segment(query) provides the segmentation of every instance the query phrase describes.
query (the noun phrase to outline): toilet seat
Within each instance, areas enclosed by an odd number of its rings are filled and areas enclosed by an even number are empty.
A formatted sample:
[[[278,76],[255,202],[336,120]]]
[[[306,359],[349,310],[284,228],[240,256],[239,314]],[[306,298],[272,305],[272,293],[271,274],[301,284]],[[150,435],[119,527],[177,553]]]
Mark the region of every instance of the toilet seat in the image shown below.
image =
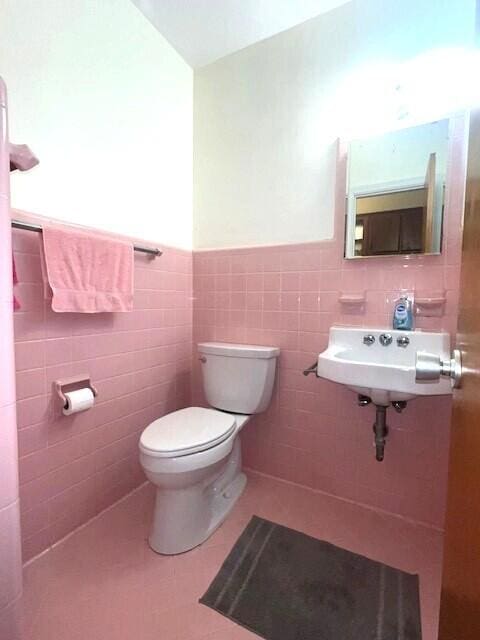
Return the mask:
[[[235,431],[236,425],[235,416],[218,410],[199,407],[189,407],[168,414],[152,422],[143,432],[140,439],[140,448],[144,453],[155,457],[170,458],[185,456],[210,449],[223,442]]]

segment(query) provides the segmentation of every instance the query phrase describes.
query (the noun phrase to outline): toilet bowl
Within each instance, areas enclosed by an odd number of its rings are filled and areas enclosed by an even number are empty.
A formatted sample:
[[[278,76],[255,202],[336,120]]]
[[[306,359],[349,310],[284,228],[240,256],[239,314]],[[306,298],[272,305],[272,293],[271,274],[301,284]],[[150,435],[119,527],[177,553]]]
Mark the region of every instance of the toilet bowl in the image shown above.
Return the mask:
[[[241,470],[241,450],[239,433],[253,414],[264,410],[270,401],[274,380],[276,359],[279,353],[278,348],[218,343],[203,343],[197,346],[202,364],[202,377],[206,396],[212,408],[190,407],[173,412],[154,421],[142,432],[139,445],[141,464],[147,477],[157,487],[152,528],[148,542],[154,551],[164,554],[177,554],[191,549],[205,541],[225,519],[246,486],[246,477]]]
[[[157,439],[145,430],[140,441],[140,460],[148,479],[157,487],[152,530],[149,539],[150,546],[159,553],[168,554],[180,553],[196,546],[208,538],[226,517],[245,487],[246,477],[241,471],[241,451],[238,433],[250,416],[237,416],[206,408],[192,407],[172,413],[149,425],[157,429]],[[193,443],[197,443],[197,451],[168,450],[168,446],[178,446],[174,438],[167,444],[161,432],[173,430],[177,424],[182,433],[189,432]],[[208,448],[203,448],[200,424],[215,424],[221,434]]]

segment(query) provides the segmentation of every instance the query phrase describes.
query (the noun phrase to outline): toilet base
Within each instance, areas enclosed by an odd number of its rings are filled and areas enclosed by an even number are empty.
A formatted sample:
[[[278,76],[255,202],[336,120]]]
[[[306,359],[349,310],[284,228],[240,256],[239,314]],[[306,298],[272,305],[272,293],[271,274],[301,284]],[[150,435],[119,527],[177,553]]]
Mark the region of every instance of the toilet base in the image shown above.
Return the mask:
[[[218,465],[211,469],[207,477],[202,481],[168,490],[161,488],[157,489],[152,530],[148,540],[150,546],[157,554],[172,555],[182,553],[192,549],[206,541],[224,521],[243,492],[247,481],[245,474],[241,472],[241,454],[240,443],[237,436],[230,455]]]
[[[212,521],[205,537],[201,542],[203,542],[211,536],[221,525],[225,520],[235,505],[236,502],[243,492],[247,483],[247,479],[245,473],[239,473],[236,477],[225,489],[225,490],[214,499],[213,514]]]

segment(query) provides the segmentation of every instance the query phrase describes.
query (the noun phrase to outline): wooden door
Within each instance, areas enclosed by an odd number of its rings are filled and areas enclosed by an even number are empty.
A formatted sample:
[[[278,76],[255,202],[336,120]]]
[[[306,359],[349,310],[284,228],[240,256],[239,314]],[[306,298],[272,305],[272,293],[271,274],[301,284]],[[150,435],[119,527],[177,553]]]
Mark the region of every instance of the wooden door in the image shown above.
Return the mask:
[[[462,351],[463,359],[462,387],[455,392],[452,425],[446,529],[439,640],[480,640],[480,109],[471,114],[469,144],[464,233],[463,241],[460,310],[456,346]]]
[[[433,224],[434,218],[435,196],[436,185],[435,181],[436,169],[436,153],[430,153],[425,180],[425,187],[427,191],[427,200],[425,220],[424,239],[423,245],[425,254],[432,252],[433,246]]]
[[[399,249],[399,253],[405,254],[412,253],[422,253],[424,248],[423,239],[423,230],[424,212],[423,208],[418,207],[418,208],[407,209],[401,213],[401,225]]]
[[[398,253],[399,248],[400,230],[400,216],[395,212],[385,211],[387,212],[372,213],[364,216],[364,255],[378,255]]]

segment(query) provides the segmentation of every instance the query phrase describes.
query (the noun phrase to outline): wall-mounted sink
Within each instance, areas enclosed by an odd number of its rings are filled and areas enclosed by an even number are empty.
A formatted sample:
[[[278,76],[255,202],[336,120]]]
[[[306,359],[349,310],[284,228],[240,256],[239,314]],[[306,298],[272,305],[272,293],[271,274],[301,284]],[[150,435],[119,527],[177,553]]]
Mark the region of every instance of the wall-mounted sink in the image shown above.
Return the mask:
[[[438,356],[441,361],[450,362],[450,335],[445,332],[407,331],[333,326],[330,330],[328,348],[318,356],[317,368],[316,372],[318,376],[343,384],[359,394],[367,396],[377,405],[388,406],[391,402],[406,401],[419,396],[452,394],[452,384],[450,378],[442,377],[436,380],[417,380],[417,354],[428,354]]]

